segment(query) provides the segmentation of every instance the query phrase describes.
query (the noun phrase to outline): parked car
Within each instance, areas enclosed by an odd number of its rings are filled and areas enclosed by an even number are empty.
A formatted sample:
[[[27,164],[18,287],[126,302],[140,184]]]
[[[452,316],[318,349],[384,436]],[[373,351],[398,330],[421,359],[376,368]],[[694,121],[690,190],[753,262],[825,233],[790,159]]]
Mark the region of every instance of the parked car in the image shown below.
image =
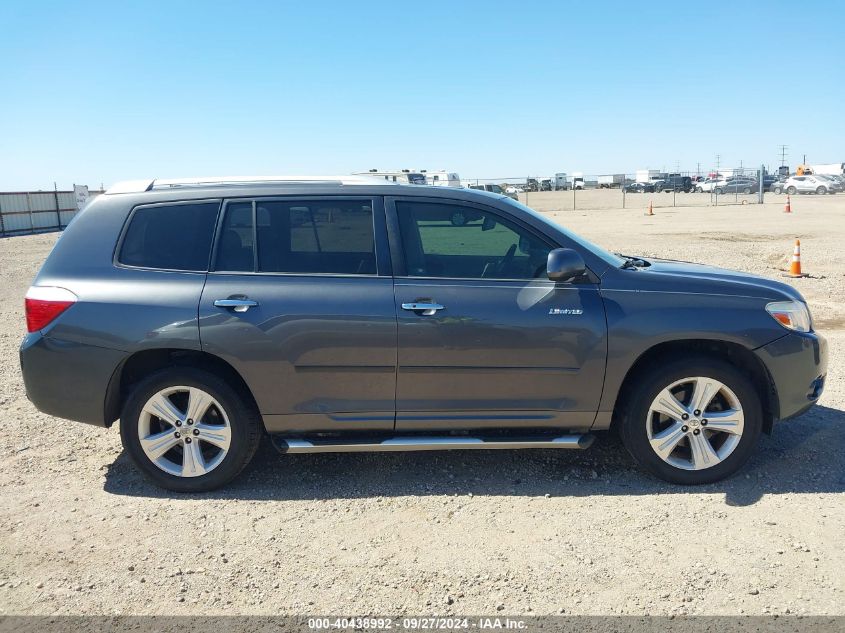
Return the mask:
[[[809,175],[804,176],[793,176],[787,179],[783,182],[779,182],[772,186],[772,192],[778,194],[786,192],[791,195],[798,193],[813,193],[820,194],[836,193],[841,191],[841,187],[830,181],[817,176]]]
[[[748,460],[761,433],[811,407],[822,393],[827,369],[827,344],[814,330],[809,310],[798,290],[777,280],[690,263],[611,254],[508,197],[470,189],[405,185],[348,177],[339,179],[138,181],[117,185],[87,205],[69,225],[37,275],[25,298],[27,330],[19,354],[28,399],[46,414],[106,427],[118,420],[125,452],[144,475],[170,491],[199,492],[226,484],[248,465],[264,433],[282,453],[517,448],[586,449],[597,432],[615,427],[636,462],[654,475],[678,484],[708,484],[733,474]],[[454,226],[455,212],[479,216],[477,222]]]
[[[512,186],[508,186],[504,191],[508,194],[516,194],[525,193],[526,189],[525,189],[521,187]]]
[[[726,180],[715,185],[713,191],[716,195],[720,195],[728,193],[737,193],[750,194],[758,190],[758,184],[756,180],[737,177]]]
[[[726,182],[724,177],[708,177],[703,180],[696,183],[695,191],[699,193],[711,193],[717,186]]]
[[[500,185],[494,184],[478,184],[474,185],[470,185],[469,188],[472,189],[486,191],[502,195],[506,195],[514,199],[518,199],[516,191],[510,191],[510,187],[505,190],[502,189]]]
[[[655,186],[651,183],[647,183],[633,182],[625,185],[625,191],[628,193],[650,193],[655,191]]]
[[[694,188],[690,176],[669,176],[661,180],[655,181],[655,191],[660,192],[664,191],[669,192],[673,191],[678,192],[692,192]]]
[[[764,192],[771,191],[772,186],[779,181],[779,177],[772,175],[763,175],[763,188]]]
[[[816,178],[824,180],[830,181],[832,184],[828,193],[837,193],[843,191],[845,188],[845,177],[837,175],[832,175],[826,174],[822,175],[816,174]]]
[[[552,181],[549,179],[543,179],[540,184],[540,190],[543,191],[552,191]]]

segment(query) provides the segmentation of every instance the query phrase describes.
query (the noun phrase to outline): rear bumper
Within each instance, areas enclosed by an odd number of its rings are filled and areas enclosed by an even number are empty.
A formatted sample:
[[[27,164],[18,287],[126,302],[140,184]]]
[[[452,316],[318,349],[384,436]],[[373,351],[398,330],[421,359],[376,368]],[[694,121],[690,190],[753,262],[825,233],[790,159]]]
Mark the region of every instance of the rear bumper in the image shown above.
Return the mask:
[[[785,419],[801,414],[815,404],[823,390],[827,372],[828,356],[828,347],[826,339],[817,333],[792,333],[754,351],[767,368],[772,379],[777,396],[778,404],[777,419]]]
[[[20,362],[27,396],[39,410],[53,416],[106,427],[109,422],[105,418],[105,400],[111,378],[115,371],[127,356],[125,352],[44,337],[38,332],[26,335],[20,349]]]

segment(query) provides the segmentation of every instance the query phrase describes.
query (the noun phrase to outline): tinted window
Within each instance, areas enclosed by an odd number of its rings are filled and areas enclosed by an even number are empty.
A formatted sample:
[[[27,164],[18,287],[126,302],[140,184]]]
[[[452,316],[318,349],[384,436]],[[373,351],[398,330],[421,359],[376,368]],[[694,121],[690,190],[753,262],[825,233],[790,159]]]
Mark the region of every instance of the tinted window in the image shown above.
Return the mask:
[[[370,201],[255,201],[254,226],[252,202],[227,204],[219,245],[216,269],[223,271],[248,271],[292,273],[376,274],[372,207]],[[257,236],[257,255],[254,247],[253,236]]]
[[[254,247],[253,206],[251,201],[227,203],[217,248],[217,262],[216,269],[226,271],[253,271],[255,262]]]
[[[489,211],[458,205],[431,203],[397,202],[397,209],[408,275],[412,276],[460,278],[531,279],[545,277],[546,265],[550,245],[529,231]]]
[[[118,261],[126,265],[162,269],[196,271],[207,271],[211,245],[219,204],[215,203],[161,205],[137,208],[133,214],[122,244]]]

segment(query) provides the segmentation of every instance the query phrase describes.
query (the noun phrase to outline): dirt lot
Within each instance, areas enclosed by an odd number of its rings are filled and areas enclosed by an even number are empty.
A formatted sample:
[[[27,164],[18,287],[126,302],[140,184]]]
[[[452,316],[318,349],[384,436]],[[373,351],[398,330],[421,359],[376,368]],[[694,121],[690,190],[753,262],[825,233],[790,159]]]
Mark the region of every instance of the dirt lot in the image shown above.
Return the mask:
[[[591,451],[309,455],[280,457],[265,445],[250,468],[232,485],[216,494],[170,497],[144,482],[123,456],[117,431],[67,423],[38,413],[25,399],[16,352],[24,330],[22,296],[57,235],[0,239],[0,456],[0,614],[33,614],[400,613],[746,614],[779,613],[845,614],[845,434],[845,195],[794,197],[792,216],[782,213],[783,199],[764,205],[664,208],[671,194],[655,194],[656,216],[643,216],[649,196],[628,195],[627,210],[619,210],[619,192],[589,192],[602,210],[572,211],[569,193],[530,194],[531,205],[602,245],[627,253],[706,262],[775,277],[787,266],[795,236],[801,237],[804,269],[814,276],[792,282],[805,294],[831,347],[830,379],[820,405],[800,418],[779,425],[741,474],[717,485],[690,489],[668,486],[639,472],[616,440],[602,436]]]

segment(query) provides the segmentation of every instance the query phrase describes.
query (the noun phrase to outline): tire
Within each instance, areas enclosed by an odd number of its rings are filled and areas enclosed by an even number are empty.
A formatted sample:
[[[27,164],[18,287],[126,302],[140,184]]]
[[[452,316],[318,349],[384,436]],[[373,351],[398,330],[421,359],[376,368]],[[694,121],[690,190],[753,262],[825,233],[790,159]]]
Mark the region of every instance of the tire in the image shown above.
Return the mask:
[[[789,186],[786,191],[788,192],[786,193],[790,195],[794,195],[798,192],[797,191],[796,187],[793,186]]]
[[[750,187],[746,187],[743,191],[743,193],[747,195],[752,193],[752,189]]]
[[[225,485],[237,476],[253,458],[259,444],[263,426],[257,411],[224,380],[215,374],[188,367],[172,367],[153,373],[136,385],[124,405],[120,419],[120,432],[124,448],[138,469],[155,484],[171,491],[193,493],[210,491]],[[182,418],[173,425],[168,423],[144,410],[154,396],[158,396],[174,389],[173,395],[166,396],[173,407],[181,413]],[[160,466],[149,456],[142,445],[141,434],[160,435],[173,446],[158,459]],[[187,398],[199,393],[198,403],[206,396],[212,399],[191,430],[190,409]],[[195,470],[186,465],[188,444],[193,452],[200,452],[202,465]],[[228,434],[229,438],[225,452],[215,444]],[[190,475],[175,474],[164,469],[178,470],[178,461],[182,462],[181,472],[191,471]],[[181,433],[181,440],[169,440],[170,431]],[[214,441],[203,441],[203,436],[214,437]],[[207,473],[197,474],[197,470],[204,471],[208,467]],[[199,435],[197,440],[190,433]]]
[[[759,438],[763,424],[762,408],[758,394],[748,377],[733,366],[719,359],[703,356],[688,358],[653,365],[626,393],[619,412],[621,438],[628,451],[643,468],[658,477],[671,483],[686,485],[696,485],[712,483],[732,475],[744,465],[752,453]],[[679,382],[689,385],[675,389],[689,389],[691,384],[683,382],[690,377],[699,377],[720,383],[728,389],[719,391],[710,403],[711,423],[715,420],[719,406],[735,398],[741,412],[740,433],[713,432],[700,423],[708,412],[702,412],[698,419],[691,417],[685,422],[679,420],[675,422],[657,413],[649,415],[658,395],[668,387]],[[694,423],[698,427],[699,433],[685,425],[670,434],[682,436],[669,458],[676,463],[689,463],[693,468],[686,469],[672,463],[660,456],[652,446],[649,433],[655,434],[661,423],[674,426]],[[702,440],[714,450],[717,461],[712,465],[696,469],[692,446],[694,440],[697,446]],[[678,400],[691,404],[687,397]],[[720,458],[718,454],[724,450],[725,456]],[[668,427],[663,432],[672,432]]]
[[[783,193],[783,189],[780,187],[775,187],[770,190],[773,192],[773,193],[779,195]]]
[[[458,211],[453,213],[450,220],[453,226],[462,226],[466,225],[467,221],[467,216],[462,212]]]
[[[823,195],[827,193],[826,187],[820,186],[816,189],[816,192],[814,192],[818,195]]]
[[[703,193],[703,189],[701,187],[697,187],[695,190],[696,193]]]
[[[723,190],[720,188],[717,188],[713,190],[716,195],[721,195],[723,194]]]

